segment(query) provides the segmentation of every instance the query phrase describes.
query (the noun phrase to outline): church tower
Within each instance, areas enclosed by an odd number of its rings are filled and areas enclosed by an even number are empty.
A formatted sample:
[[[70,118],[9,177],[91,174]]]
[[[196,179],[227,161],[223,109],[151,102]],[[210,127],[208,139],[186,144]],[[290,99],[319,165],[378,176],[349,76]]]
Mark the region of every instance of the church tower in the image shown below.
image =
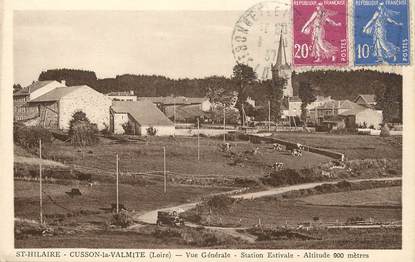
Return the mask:
[[[283,88],[283,97],[293,97],[292,78],[291,80],[292,75],[292,71],[291,66],[287,61],[286,53],[285,48],[285,43],[283,39],[283,35],[281,31],[278,49],[276,62],[275,65],[272,65],[272,76],[274,77],[276,76],[281,78],[285,78],[287,81],[286,85]]]

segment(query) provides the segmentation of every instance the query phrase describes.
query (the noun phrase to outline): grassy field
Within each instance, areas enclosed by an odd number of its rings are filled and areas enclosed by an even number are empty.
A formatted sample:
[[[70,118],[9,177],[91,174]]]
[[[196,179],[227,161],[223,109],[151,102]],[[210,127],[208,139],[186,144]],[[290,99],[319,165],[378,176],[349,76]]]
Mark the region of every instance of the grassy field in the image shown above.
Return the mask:
[[[223,141],[206,138],[200,138],[200,161],[197,160],[197,138],[191,137],[189,138],[153,138],[146,142],[118,144],[105,140],[99,145],[92,147],[87,147],[82,150],[63,143],[56,143],[44,150],[46,155],[53,159],[68,164],[92,168],[108,172],[114,172],[115,166],[115,154],[119,155],[119,166],[121,172],[146,172],[163,170],[163,147],[166,146],[166,163],[168,171],[185,175],[198,176],[239,177],[259,177],[269,173],[271,165],[277,161],[284,162],[286,167],[296,169],[313,167],[329,161],[330,158],[316,154],[306,152],[302,158],[293,157],[288,152],[277,152],[271,149],[271,145],[258,145],[260,149],[257,155],[246,154],[243,152],[252,150],[257,146],[244,141],[231,142],[234,153],[241,153],[245,158],[242,164],[233,165],[233,159],[225,153],[219,151],[218,145]]]
[[[314,133],[284,132],[279,132],[273,135],[275,137],[281,139],[316,147],[345,153],[348,159],[384,158],[395,159],[402,158],[402,136],[385,137],[362,135],[343,135]]]
[[[160,235],[155,228],[150,227],[149,231],[109,230],[105,228],[111,218],[110,205],[115,202],[115,154],[119,155],[120,179],[120,201],[128,210],[139,214],[145,211],[197,201],[210,194],[231,190],[243,185],[212,183],[205,186],[185,184],[178,180],[173,181],[174,176],[194,177],[236,178],[257,180],[271,171],[271,165],[276,162],[284,162],[284,167],[298,170],[308,168],[319,168],[330,161],[330,158],[307,152],[300,158],[291,156],[288,152],[275,152],[269,144],[251,144],[246,141],[230,141],[233,152],[241,158],[241,162],[236,163],[231,155],[220,151],[218,145],[222,143],[221,139],[200,138],[200,160],[197,160],[197,137],[160,138],[151,137],[144,141],[121,143],[102,138],[100,144],[80,149],[59,141],[43,148],[44,157],[64,164],[64,180],[52,179],[44,184],[44,211],[46,222],[56,227],[90,228],[73,234],[63,234],[52,236],[23,236],[16,239],[16,247],[47,247],[148,248],[156,246],[160,248],[187,248],[191,247],[230,248],[371,248],[376,247],[395,248],[400,246],[400,232],[386,229],[361,232],[355,231],[344,231],[341,236],[332,231],[321,232],[323,240],[297,241],[262,241],[251,244],[245,244],[236,239],[224,241],[222,236],[210,244],[187,242],[188,236],[198,234],[189,229],[178,237],[177,233],[165,237]],[[351,217],[373,218],[379,221],[401,220],[401,206],[391,208],[354,206],[350,207],[338,206],[347,199],[351,199],[369,202],[378,197],[385,197],[384,203],[397,196],[399,191],[390,192],[390,199],[386,192],[368,191],[364,197],[357,195],[353,198],[346,195],[319,195],[320,199],[286,199],[266,198],[238,201],[233,204],[226,210],[213,210],[210,215],[206,209],[200,210],[203,223],[238,225],[250,227],[256,225],[260,219],[262,224],[276,226],[306,222],[317,216],[322,221],[345,221]],[[402,155],[401,141],[397,138],[384,138],[365,136],[348,136],[312,134],[281,133],[279,138],[338,151],[346,150],[347,156],[352,159],[385,158],[399,160]],[[39,215],[39,189],[37,181],[32,181],[38,176],[36,156],[15,145],[16,168],[21,174],[14,182],[15,217],[37,220]],[[364,168],[354,173],[357,179],[364,176],[370,171],[375,177],[385,175],[384,165],[377,163],[366,163]],[[160,173],[163,169],[163,147],[166,147],[166,163],[169,172],[167,194],[163,194],[163,181]],[[89,186],[87,182],[72,176],[72,169],[93,175],[94,186]],[[320,203],[328,196],[334,201],[338,201],[336,205],[324,206]],[[78,188],[83,195],[72,197],[66,194],[73,188]],[[58,177],[62,174],[50,167],[49,172]],[[252,151],[255,147],[259,147],[259,153],[254,155],[245,152]],[[135,173],[150,173],[147,175],[130,175]],[[22,181],[28,177],[31,181]]]
[[[110,208],[111,204],[116,202],[116,189],[114,184],[98,184],[93,186],[70,184],[72,185],[48,184],[43,184],[44,199],[43,204],[45,218],[51,222],[58,219],[63,219],[59,224],[78,223],[104,223],[108,218],[112,214],[105,210]],[[139,185],[134,185],[120,184],[120,191],[119,200],[129,211],[141,212],[158,208],[176,205],[183,203],[197,201],[203,196],[213,193],[230,190],[231,189],[218,187],[213,188],[209,187],[169,185],[166,194],[163,193],[163,185],[161,184]],[[39,215],[39,186],[37,182],[15,181],[14,193],[15,213],[16,217],[31,219],[38,219]],[[82,195],[71,198],[66,192],[70,192],[72,188],[77,188],[81,191]]]
[[[334,193],[319,195],[308,196],[300,199],[305,203],[312,205],[349,206],[401,206],[402,188],[397,186],[396,187],[382,188],[345,192]]]

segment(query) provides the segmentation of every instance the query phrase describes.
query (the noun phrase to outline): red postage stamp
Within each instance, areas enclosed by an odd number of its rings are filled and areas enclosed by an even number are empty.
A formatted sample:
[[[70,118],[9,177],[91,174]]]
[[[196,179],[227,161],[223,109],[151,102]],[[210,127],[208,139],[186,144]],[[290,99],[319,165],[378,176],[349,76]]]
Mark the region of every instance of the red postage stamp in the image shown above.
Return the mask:
[[[293,62],[294,66],[347,66],[349,62],[347,25],[348,21],[347,16],[347,0],[293,0],[293,33],[294,37],[293,50]]]

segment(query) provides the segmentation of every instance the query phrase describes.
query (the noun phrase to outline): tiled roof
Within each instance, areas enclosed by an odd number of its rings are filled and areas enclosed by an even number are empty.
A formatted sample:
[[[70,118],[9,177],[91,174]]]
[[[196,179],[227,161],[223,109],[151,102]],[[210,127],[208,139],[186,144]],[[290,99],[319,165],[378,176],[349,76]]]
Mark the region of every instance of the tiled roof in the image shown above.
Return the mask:
[[[44,102],[58,101],[59,100],[63,97],[76,90],[81,88],[88,87],[84,85],[82,86],[60,87],[53,90],[45,94],[30,101],[29,102],[29,103]]]
[[[185,121],[183,120],[190,119],[204,116],[208,115],[204,112],[203,112],[199,105],[184,105],[186,106],[181,105],[183,106],[179,106],[173,107],[175,106],[169,106],[165,108],[165,112],[168,118],[173,118],[175,115],[175,119],[181,121]]]
[[[13,96],[26,95],[28,95],[33,92],[55,81],[36,81],[30,85],[20,90],[13,94]]]
[[[356,97],[355,101],[357,101],[360,96],[367,104],[371,104],[376,103],[376,96],[373,94],[361,94]]]
[[[138,100],[145,101],[150,101],[154,103],[158,103],[166,105],[181,104],[188,104],[186,105],[193,104],[200,104],[205,101],[209,99],[208,98],[204,98],[186,97],[180,96],[176,97],[170,96],[166,96],[168,97],[138,97]]]
[[[133,118],[141,125],[158,126],[170,126],[174,123],[168,119],[151,101],[113,101],[112,110],[117,113],[127,113]]]

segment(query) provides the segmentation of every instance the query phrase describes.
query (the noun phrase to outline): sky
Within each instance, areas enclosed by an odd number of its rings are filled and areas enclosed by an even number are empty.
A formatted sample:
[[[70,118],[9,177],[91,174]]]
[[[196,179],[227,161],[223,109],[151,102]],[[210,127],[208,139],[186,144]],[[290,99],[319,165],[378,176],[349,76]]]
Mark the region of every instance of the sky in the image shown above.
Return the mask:
[[[56,10],[44,11],[40,10],[32,11],[21,10],[14,12],[14,69],[15,83],[26,85],[37,79],[39,74],[43,70],[58,68],[69,68],[89,70],[96,72],[98,78],[114,77],[120,74],[154,74],[163,75],[174,78],[195,77],[203,77],[213,75],[219,75],[230,76],[235,62],[232,52],[231,39],[234,24],[244,11],[191,11],[187,10],[175,11],[113,11],[109,10],[91,11],[68,11]]]
[[[165,0],[145,1],[151,6],[145,6],[142,1],[122,0],[108,0],[99,5],[100,10],[83,10],[89,1],[74,0],[69,2],[41,0],[15,0],[13,33],[14,82],[25,86],[36,80],[41,72],[49,69],[62,68],[80,69],[94,71],[98,78],[109,78],[124,74],[133,74],[162,75],[173,78],[197,78],[215,75],[230,77],[235,64],[231,40],[234,27],[240,17],[246,10],[260,1],[254,0]],[[392,68],[375,68],[381,71],[400,71],[400,67]],[[115,2],[124,3],[116,6],[117,10],[112,9]],[[279,0],[281,5],[286,5],[287,0]],[[287,47],[287,57],[291,56],[291,50]],[[288,36],[286,42],[290,48],[291,41]],[[307,69],[295,69],[298,71],[311,70]],[[134,12],[128,9],[141,9]],[[59,5],[66,2],[65,6]]]

